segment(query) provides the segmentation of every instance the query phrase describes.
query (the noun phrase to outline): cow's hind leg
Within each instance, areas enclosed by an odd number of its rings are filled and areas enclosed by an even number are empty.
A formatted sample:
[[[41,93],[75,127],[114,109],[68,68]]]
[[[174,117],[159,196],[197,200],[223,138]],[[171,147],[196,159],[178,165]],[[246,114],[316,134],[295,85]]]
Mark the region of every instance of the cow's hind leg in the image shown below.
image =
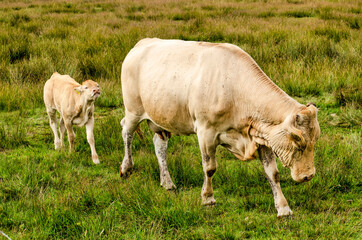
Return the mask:
[[[176,187],[173,182],[171,178],[168,170],[166,157],[167,153],[167,143],[171,136],[171,133],[167,131],[160,128],[150,121],[148,121],[148,124],[151,129],[155,134],[153,138],[153,142],[155,147],[155,152],[158,160],[160,171],[160,182],[161,186],[165,188],[167,190],[171,190],[176,189]]]
[[[126,110],[126,116],[121,120],[122,132],[122,137],[124,142],[125,150],[125,154],[120,169],[120,176],[123,177],[128,177],[131,173],[133,169],[134,164],[132,159],[131,146],[133,138],[133,135],[137,127],[141,120],[142,119],[138,116],[131,113]]]
[[[54,141],[55,149],[59,149],[61,147],[61,143],[58,134],[57,127],[57,123],[56,110],[51,108],[48,108],[47,111],[47,113],[49,117],[50,126],[53,132],[54,136]]]
[[[265,146],[260,146],[259,151],[259,156],[261,160],[266,176],[271,186],[274,198],[275,205],[276,209],[278,212],[278,217],[286,216],[291,215],[293,214],[283,194],[280,186],[280,182],[279,171],[278,172],[275,156],[271,149]]]
[[[202,161],[204,176],[204,181],[202,190],[201,194],[202,200],[202,205],[212,205],[216,204],[214,197],[212,185],[212,177],[216,170],[217,166],[215,155],[217,145],[215,141],[216,137],[214,132],[211,130],[198,130],[197,134],[199,142],[202,157]]]

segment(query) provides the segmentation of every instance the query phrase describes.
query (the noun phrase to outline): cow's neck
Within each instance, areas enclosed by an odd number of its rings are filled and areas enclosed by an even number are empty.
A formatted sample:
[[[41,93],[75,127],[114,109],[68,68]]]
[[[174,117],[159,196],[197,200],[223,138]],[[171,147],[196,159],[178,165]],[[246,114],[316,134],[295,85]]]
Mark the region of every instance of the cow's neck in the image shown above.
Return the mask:
[[[284,121],[289,115],[294,114],[300,111],[305,106],[299,103],[288,95],[268,78],[266,74],[259,68],[260,71],[257,71],[257,73],[252,73],[248,76],[251,78],[244,82],[243,91],[247,93],[247,98],[246,102],[248,102],[246,109],[242,109],[247,113],[248,117],[251,117],[253,120],[273,124],[278,124]]]

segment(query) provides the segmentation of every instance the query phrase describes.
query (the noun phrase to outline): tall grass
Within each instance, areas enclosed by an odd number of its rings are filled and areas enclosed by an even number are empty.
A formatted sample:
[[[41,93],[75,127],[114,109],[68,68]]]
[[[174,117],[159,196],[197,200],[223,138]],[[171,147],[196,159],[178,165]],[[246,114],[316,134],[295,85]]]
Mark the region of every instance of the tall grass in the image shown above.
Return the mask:
[[[228,42],[238,45],[251,54],[271,78],[288,93],[294,96],[309,95],[319,95],[323,92],[335,93],[339,91],[334,82],[342,81],[347,88],[351,88],[353,92],[362,92],[356,79],[345,79],[353,69],[355,76],[361,75],[359,54],[361,50],[359,27],[360,23],[359,14],[353,2],[347,3],[343,6],[329,2],[321,2],[314,6],[310,2],[301,3],[287,2],[275,9],[274,0],[268,4],[260,2],[249,2],[237,3],[223,0],[212,6],[206,1],[195,3],[188,1],[173,3],[154,1],[148,4],[127,2],[83,3],[75,1],[70,3],[47,4],[43,3],[24,5],[13,3],[3,4],[1,22],[0,41],[2,45],[0,52],[0,84],[13,83],[39,84],[39,88],[54,71],[69,74],[80,80],[92,78],[119,82],[121,65],[125,56],[138,40],[145,37],[178,38],[189,40],[220,42]],[[356,101],[355,97],[346,96],[347,101]],[[39,104],[41,100],[36,100],[35,104]]]
[[[357,1],[306,1],[302,0],[242,1],[165,1],[161,0],[141,1],[86,1],[73,0],[68,2],[26,1],[4,1],[0,5],[0,229],[13,239],[280,239],[359,239],[361,235],[361,91],[361,10]],[[122,62],[129,50],[141,39],[147,37],[174,38],[189,40],[234,43],[249,53],[278,86],[302,103],[315,102],[319,108],[318,118],[323,133],[315,148],[316,175],[309,183],[297,184],[292,181],[289,171],[278,162],[283,192],[296,216],[290,219],[277,219],[271,190],[259,161],[239,162],[222,147],[217,149],[218,168],[213,183],[217,205],[211,208],[202,207],[200,194],[203,178],[201,159],[196,136],[173,136],[169,142],[168,153],[168,164],[172,179],[178,188],[173,192],[164,191],[159,185],[159,169],[153,146],[152,134],[145,123],[141,124],[143,138],[135,135],[132,150],[136,169],[128,180],[119,179],[119,167],[124,154],[120,122],[124,114],[120,80]],[[75,128],[76,138],[74,153],[53,150],[53,138],[43,103],[42,94],[44,84],[54,71],[71,76],[79,82],[89,79],[97,81],[101,87],[101,96],[96,102],[94,136],[101,164],[94,166],[84,128]]]

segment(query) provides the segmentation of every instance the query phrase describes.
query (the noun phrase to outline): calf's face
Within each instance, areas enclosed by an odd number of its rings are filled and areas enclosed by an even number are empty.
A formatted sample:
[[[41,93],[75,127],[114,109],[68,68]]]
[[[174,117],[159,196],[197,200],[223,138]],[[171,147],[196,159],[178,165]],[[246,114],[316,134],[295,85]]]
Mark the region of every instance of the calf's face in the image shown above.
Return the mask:
[[[75,88],[75,90],[82,94],[82,96],[88,100],[89,101],[94,101],[99,97],[101,93],[100,91],[99,84],[95,82],[92,80],[86,80],[80,86]]]

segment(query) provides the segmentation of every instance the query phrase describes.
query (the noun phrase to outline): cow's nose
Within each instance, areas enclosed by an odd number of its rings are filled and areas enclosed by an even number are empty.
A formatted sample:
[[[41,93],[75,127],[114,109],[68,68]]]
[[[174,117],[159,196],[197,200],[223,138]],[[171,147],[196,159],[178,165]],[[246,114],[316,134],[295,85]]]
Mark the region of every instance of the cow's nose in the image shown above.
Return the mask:
[[[305,176],[303,180],[304,180],[304,182],[311,180],[314,176],[314,174],[309,174],[311,175]]]
[[[93,89],[93,92],[96,93],[100,93],[100,89]]]

